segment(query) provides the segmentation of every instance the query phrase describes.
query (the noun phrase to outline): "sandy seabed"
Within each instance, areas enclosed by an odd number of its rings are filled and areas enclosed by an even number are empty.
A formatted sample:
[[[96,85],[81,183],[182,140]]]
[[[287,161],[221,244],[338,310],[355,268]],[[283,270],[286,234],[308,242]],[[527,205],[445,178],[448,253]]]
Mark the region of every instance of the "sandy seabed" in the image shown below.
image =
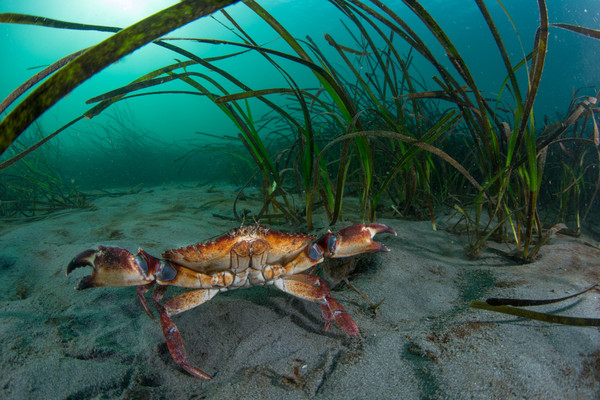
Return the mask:
[[[380,219],[397,231],[398,236],[380,235],[376,238],[392,251],[368,256],[350,282],[374,303],[384,300],[375,314],[361,295],[344,285],[332,293],[355,319],[361,333],[353,339],[334,325],[325,334],[319,306],[272,289],[260,287],[223,293],[204,305],[174,317],[186,346],[189,362],[214,377],[210,382],[193,378],[172,361],[159,325],[146,316],[137,300],[134,288],[99,288],[81,291],[74,290],[79,278],[91,271],[82,268],[65,278],[65,266],[78,252],[102,244],[135,250],[140,247],[157,256],[166,249],[197,243],[225,232],[239,224],[214,215],[231,215],[234,191],[166,185],[119,197],[100,197],[94,201],[96,209],[69,212],[27,223],[2,223],[0,233],[0,399],[213,399],[217,398],[268,399],[600,399],[600,330],[547,324],[469,308],[470,301],[489,297],[556,298],[575,293],[600,281],[600,252],[594,240],[557,235],[542,251],[538,262],[521,266],[486,251],[479,260],[467,260],[462,251],[467,239],[442,230],[432,231],[430,223]],[[574,316],[599,317],[600,290],[596,289],[578,298],[534,309]],[[361,222],[348,219],[337,228]],[[290,227],[272,226],[276,229],[291,231]],[[166,295],[181,292],[177,289],[170,289]]]

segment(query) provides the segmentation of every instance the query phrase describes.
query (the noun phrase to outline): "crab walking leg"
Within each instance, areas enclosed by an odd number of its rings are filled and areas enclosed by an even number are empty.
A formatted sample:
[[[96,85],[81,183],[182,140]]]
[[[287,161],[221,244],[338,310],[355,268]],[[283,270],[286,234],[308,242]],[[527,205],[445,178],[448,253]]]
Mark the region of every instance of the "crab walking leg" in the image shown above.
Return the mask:
[[[149,316],[152,320],[155,320],[155,318],[152,314],[149,308],[146,300],[144,296],[155,284],[155,282],[151,282],[151,283],[141,286],[137,286],[137,295],[138,299],[144,310]]]
[[[173,316],[198,306],[208,301],[221,291],[218,289],[201,289],[183,293],[165,302],[164,307],[169,316]]]
[[[212,379],[212,377],[195,367],[187,363],[186,351],[179,331],[170,317],[179,313],[195,307],[209,300],[217,294],[220,290],[200,289],[184,293],[169,300],[163,305],[158,302],[164,293],[166,286],[158,286],[153,294],[153,299],[156,307],[160,315],[160,322],[169,351],[175,363],[180,366],[192,375],[207,380]]]
[[[332,320],[335,320],[348,335],[355,336],[359,331],[355,322],[339,302],[332,298],[329,290],[325,283],[317,276],[301,274],[298,274],[284,278],[275,280],[274,286],[285,292],[300,298],[311,301],[320,303],[323,317],[326,322],[324,328],[325,333],[329,329]]]

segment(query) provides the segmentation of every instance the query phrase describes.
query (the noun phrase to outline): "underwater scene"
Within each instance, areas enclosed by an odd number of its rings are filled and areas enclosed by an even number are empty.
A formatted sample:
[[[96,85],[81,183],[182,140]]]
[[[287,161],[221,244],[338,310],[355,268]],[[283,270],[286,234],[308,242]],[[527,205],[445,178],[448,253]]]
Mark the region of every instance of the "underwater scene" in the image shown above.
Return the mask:
[[[600,399],[600,63],[600,3],[596,0],[183,0],[9,0],[0,2],[0,332],[0,399]]]

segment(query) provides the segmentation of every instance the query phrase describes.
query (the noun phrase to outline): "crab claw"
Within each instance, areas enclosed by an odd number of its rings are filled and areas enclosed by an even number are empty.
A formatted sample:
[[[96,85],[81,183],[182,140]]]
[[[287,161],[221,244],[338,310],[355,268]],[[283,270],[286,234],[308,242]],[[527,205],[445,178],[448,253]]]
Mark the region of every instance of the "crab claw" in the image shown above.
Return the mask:
[[[374,252],[386,252],[390,250],[383,244],[373,241],[373,237],[379,233],[389,233],[395,236],[396,232],[385,224],[377,223],[373,223],[368,225],[363,224],[355,225],[343,229],[336,234],[329,232],[318,242],[319,246],[324,250],[326,257],[334,258],[347,257],[363,253]]]
[[[155,270],[154,264],[159,261],[153,257],[148,255],[142,250],[135,256],[125,249],[114,247],[99,246],[97,250],[89,249],[82,252],[75,257],[68,265],[66,271],[67,276],[74,270],[78,268],[88,266],[93,268],[92,275],[83,277],[80,281],[76,289],[80,290],[94,287],[107,286],[111,286],[115,287],[144,285],[154,281],[153,271]]]

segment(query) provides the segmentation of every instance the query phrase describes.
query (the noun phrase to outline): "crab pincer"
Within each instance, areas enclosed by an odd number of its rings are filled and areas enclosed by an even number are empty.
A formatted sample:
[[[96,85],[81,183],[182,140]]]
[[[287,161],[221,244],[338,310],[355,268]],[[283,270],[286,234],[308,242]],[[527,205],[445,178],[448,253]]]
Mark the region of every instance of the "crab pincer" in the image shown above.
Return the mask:
[[[384,244],[376,242],[373,239],[376,234],[383,233],[388,233],[396,236],[396,232],[391,228],[384,224],[378,223],[372,223],[368,225],[364,224],[354,225],[341,230],[336,234],[329,232],[319,241],[319,245],[324,251],[326,257],[335,258],[347,257],[364,253],[377,252],[388,252],[389,250]]]
[[[155,280],[153,276],[149,274],[148,261],[142,251],[136,256],[124,249],[113,247],[98,246],[98,250],[90,249],[86,250],[77,255],[68,265],[66,272],[67,276],[74,270],[78,268],[88,266],[93,269],[92,275],[83,277],[76,288],[79,290],[96,287],[107,286],[113,287],[142,285],[147,284]]]

